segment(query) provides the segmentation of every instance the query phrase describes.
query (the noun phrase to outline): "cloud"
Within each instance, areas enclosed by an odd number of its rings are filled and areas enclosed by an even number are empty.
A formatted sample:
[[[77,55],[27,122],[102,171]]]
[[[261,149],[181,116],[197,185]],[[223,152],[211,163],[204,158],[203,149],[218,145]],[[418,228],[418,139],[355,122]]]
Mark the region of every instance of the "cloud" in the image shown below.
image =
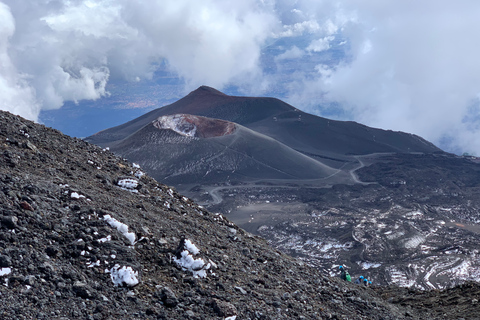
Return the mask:
[[[85,99],[98,99],[108,95],[106,86],[110,78],[131,80],[149,79],[158,68],[165,68],[184,80],[187,90],[205,84],[220,88],[232,81],[240,83],[250,77],[258,77],[261,73],[259,60],[263,43],[280,25],[269,3],[250,0],[228,3],[218,0],[207,0],[200,2],[184,0],[155,0],[149,1],[105,0],[93,1],[89,0],[55,1],[40,0],[30,3],[14,0],[0,1],[0,49],[2,68],[0,72],[0,107],[37,121],[40,110],[61,108],[65,101],[79,101]]]
[[[478,61],[480,49],[475,32],[480,29],[480,3],[473,1],[452,2],[448,1],[363,1],[343,0],[337,6],[321,11],[311,8],[315,17],[308,20],[325,21],[328,17],[339,30],[334,36],[347,40],[346,57],[328,65],[330,72],[326,72],[325,64],[314,70],[304,70],[304,76],[289,94],[289,101],[299,107],[320,113],[326,111],[318,108],[318,100],[325,106],[342,106],[338,113],[372,126],[416,133],[451,151],[474,151],[480,155],[478,100],[480,89],[480,65]],[[319,37],[308,47],[324,49],[329,45]],[[314,4],[315,1],[300,1],[300,5]]]
[[[35,95],[34,91],[28,84],[24,76],[18,73],[8,54],[9,41],[15,31],[15,26],[13,17],[8,6],[0,2],[0,85],[0,109],[9,111],[16,114],[21,113],[30,118],[34,118],[38,112],[39,107],[35,100]]]
[[[289,59],[297,59],[302,57],[305,53],[304,51],[295,46],[294,46],[289,49],[275,57],[275,61],[278,62],[282,60]]]
[[[307,51],[312,52],[319,52],[327,50],[331,47],[329,43],[335,39],[335,37],[333,36],[326,36],[326,37],[319,39],[313,40],[310,44],[306,49]]]

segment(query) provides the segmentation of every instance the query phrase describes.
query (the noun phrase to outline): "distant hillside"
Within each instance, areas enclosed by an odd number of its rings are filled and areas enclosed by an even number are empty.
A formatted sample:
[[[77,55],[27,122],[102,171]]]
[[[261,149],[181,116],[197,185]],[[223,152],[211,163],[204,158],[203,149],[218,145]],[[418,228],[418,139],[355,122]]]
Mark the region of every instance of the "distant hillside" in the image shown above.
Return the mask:
[[[302,154],[271,138],[234,123],[202,117],[183,115],[176,115],[175,117],[167,116],[161,117],[124,139],[111,145],[111,150],[135,162],[142,164],[142,167],[158,180],[175,185],[179,184],[198,183],[208,184],[229,181],[249,181],[261,179],[282,179],[286,180],[317,179],[328,179],[327,183],[353,183],[350,175],[335,169]],[[228,134],[224,134],[225,126],[236,129],[229,129]],[[218,132],[206,136],[204,132]],[[174,119],[178,124],[172,124]]]
[[[225,120],[240,124],[257,132],[273,138],[294,149],[302,152],[312,157],[330,157],[344,159],[346,155],[360,155],[374,153],[397,152],[435,152],[440,150],[429,142],[415,135],[372,128],[353,122],[335,121],[305,113],[275,98],[247,97],[228,96],[210,87],[202,86],[176,102],[170,105],[157,109],[117,127],[104,130],[89,137],[85,140],[102,146],[106,146],[125,138],[161,116],[176,114],[189,114]]]

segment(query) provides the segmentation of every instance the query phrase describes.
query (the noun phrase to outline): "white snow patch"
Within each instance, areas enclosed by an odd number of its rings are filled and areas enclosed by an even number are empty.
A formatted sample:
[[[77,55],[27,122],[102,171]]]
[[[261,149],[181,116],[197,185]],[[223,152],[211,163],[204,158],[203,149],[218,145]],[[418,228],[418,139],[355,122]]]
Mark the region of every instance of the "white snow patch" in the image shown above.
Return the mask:
[[[127,225],[120,222],[114,218],[113,219],[110,215],[106,215],[102,218],[112,227],[115,228],[127,238],[133,246],[135,243],[135,234],[132,232],[128,232],[128,227]]]
[[[381,264],[379,263],[360,262],[357,262],[357,264],[365,270],[368,269],[373,268],[377,268],[381,266]]]
[[[109,236],[96,240],[101,243],[112,241],[111,240],[111,235],[107,235]]]
[[[171,115],[163,116],[157,119],[157,128],[162,129],[169,129],[181,135],[190,137],[194,137],[196,133],[196,128],[195,124],[187,121],[184,115],[177,114],[175,115]]]
[[[139,179],[141,179],[145,174],[143,171],[139,170],[137,170],[134,175]]]
[[[138,276],[138,272],[133,270],[130,266],[124,266],[120,268],[120,265],[116,264],[114,267],[109,270],[111,274],[111,279],[115,286],[120,286],[125,285],[131,287],[136,286],[139,282],[137,276]]]
[[[4,276],[10,274],[12,270],[10,269],[12,268],[7,267],[5,268],[0,268],[0,276]]]
[[[233,316],[231,316],[224,319],[225,320],[236,320],[237,316],[235,315]]]
[[[188,239],[184,241],[186,242],[185,243],[184,246],[186,250],[188,250],[191,254],[196,255],[200,252],[198,248]]]
[[[138,168],[139,170],[140,167],[141,166],[135,163],[134,163],[132,165],[134,168]]]
[[[132,192],[138,192],[138,190],[136,189],[138,186],[138,182],[136,179],[130,178],[126,178],[118,181],[117,184],[121,189]]]
[[[76,192],[72,192],[71,194],[71,198],[76,199],[87,198],[83,195],[81,195]]]
[[[96,266],[100,266],[100,260],[95,261],[97,262],[93,262],[89,263],[87,267],[90,268],[92,268]]]
[[[415,236],[414,236],[405,242],[404,246],[408,249],[412,249],[417,247],[425,241],[427,239],[423,236],[421,235],[417,235]]]
[[[209,262],[206,266],[202,258],[195,259],[193,256],[198,254],[200,251],[191,241],[187,239],[184,244],[184,248],[185,250],[181,252],[181,257],[179,258],[174,257],[173,260],[177,265],[181,266],[183,270],[187,270],[191,272],[195,278],[205,278],[207,274],[206,271],[210,268],[211,264]]]

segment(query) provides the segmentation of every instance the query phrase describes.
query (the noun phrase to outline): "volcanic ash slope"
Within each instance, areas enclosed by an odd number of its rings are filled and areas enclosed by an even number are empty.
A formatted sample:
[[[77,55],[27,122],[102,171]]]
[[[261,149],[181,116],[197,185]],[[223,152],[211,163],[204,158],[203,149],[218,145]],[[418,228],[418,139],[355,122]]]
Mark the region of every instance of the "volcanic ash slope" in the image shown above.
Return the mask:
[[[331,278],[268,247],[264,240],[246,233],[221,216],[212,214],[176,192],[145,175],[137,165],[133,165],[97,147],[7,113],[0,112],[0,188],[1,221],[0,232],[0,315],[14,319],[51,319],[56,318],[113,319],[236,319],[310,319],[329,318],[333,316],[362,319],[400,319],[405,316],[402,308],[385,302],[371,290],[353,286]],[[362,305],[376,303],[368,312],[362,310]],[[356,305],[347,301],[353,297],[359,301]]]
[[[111,150],[122,156],[140,164],[157,180],[172,184],[205,183],[219,183],[227,181],[249,181],[261,179],[303,180],[308,179],[336,183],[351,183],[350,175],[330,167],[299,152],[271,138],[234,123],[226,121],[191,115],[180,114],[160,117],[128,137],[112,145]]]
[[[476,284],[447,293],[454,296],[449,302],[461,307],[439,304],[428,306],[427,302],[444,297],[434,291],[423,296],[413,291],[401,291],[393,287],[387,291],[354,285],[326,275],[270,248],[264,240],[244,232],[220,215],[212,214],[170,188],[157,182],[143,173],[139,166],[127,162],[100,148],[4,112],[0,112],[0,318],[19,319],[307,319],[441,319],[444,314],[467,317],[478,314],[473,298],[479,291]]]

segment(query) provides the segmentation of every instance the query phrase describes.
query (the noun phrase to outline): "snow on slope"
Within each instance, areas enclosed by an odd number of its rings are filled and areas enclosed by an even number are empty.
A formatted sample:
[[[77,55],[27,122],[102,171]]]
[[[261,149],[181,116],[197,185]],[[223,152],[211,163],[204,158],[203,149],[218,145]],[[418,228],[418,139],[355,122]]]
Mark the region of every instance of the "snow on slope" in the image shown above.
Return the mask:
[[[156,127],[160,129],[169,129],[174,131],[181,135],[191,137],[195,137],[197,129],[196,125],[191,121],[184,115],[180,114],[176,114],[174,115],[170,115],[161,117],[157,119],[156,123]]]

